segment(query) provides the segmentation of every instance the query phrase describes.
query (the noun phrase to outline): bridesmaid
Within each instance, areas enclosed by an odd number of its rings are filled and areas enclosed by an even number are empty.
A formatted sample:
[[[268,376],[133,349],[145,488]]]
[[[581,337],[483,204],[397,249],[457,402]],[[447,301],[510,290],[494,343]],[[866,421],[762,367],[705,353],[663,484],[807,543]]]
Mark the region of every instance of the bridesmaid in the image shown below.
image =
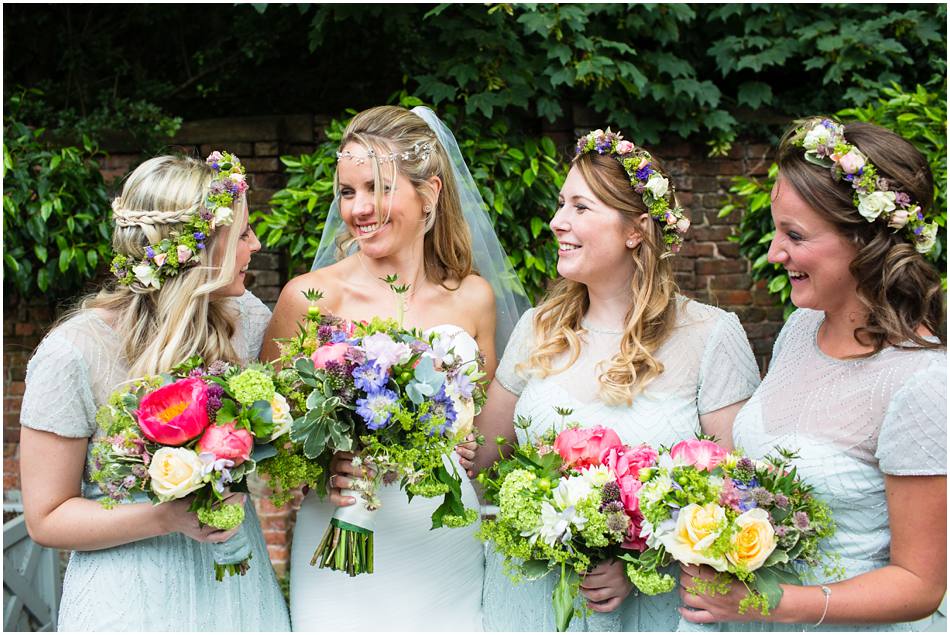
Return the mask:
[[[104,494],[82,477],[92,468],[90,449],[97,436],[96,411],[126,380],[164,371],[197,354],[209,361],[244,363],[257,357],[270,311],[243,286],[247,265],[261,245],[248,224],[242,167],[232,175],[219,172],[220,153],[213,153],[207,162],[165,155],[146,161],[132,172],[113,206],[115,223],[113,272],[119,277],[63,320],[43,340],[29,364],[22,407],[20,441],[23,503],[29,535],[40,545],[73,551],[65,574],[58,626],[63,631],[289,631],[287,613],[250,500],[244,502],[247,515],[243,528],[223,531],[199,524],[187,498],[156,506],[146,500],[105,510],[98,500]],[[248,574],[215,582],[212,555],[215,545],[226,541],[240,529],[250,534],[254,558]],[[229,502],[241,503],[244,494],[231,494]]]
[[[672,260],[690,223],[677,205],[662,166],[648,153],[616,134],[595,131],[581,138],[550,225],[558,241],[558,279],[542,303],[521,317],[489,390],[488,402],[477,423],[485,438],[514,437],[514,415],[531,417],[531,428],[517,434],[533,438],[563,424],[554,407],[571,408],[569,419],[587,427],[600,424],[612,427],[626,444],[670,445],[703,431],[730,443],[732,419],[759,382],[759,372],[742,326],[735,315],[681,296],[674,281]],[[634,598],[621,561],[602,562],[582,582],[581,590],[594,614],[571,623],[572,630],[666,631],[676,627],[676,594]],[[515,585],[504,575],[500,556],[489,549],[484,592],[484,629],[504,631],[554,631],[551,597],[555,575]],[[492,440],[476,452],[477,467],[484,469],[499,455]],[[472,453],[460,448],[459,453],[470,459]]]
[[[935,189],[926,159],[909,143],[889,130],[866,123],[842,124],[816,117],[788,130],[779,149],[779,177],[772,193],[772,214],[776,229],[768,259],[785,267],[792,282],[791,300],[797,307],[777,338],[768,375],[735,420],[734,441],[752,456],[762,456],[776,445],[799,450],[798,472],[832,508],[838,531],[827,547],[841,557],[843,579],[816,571],[816,585],[783,586],[783,599],[767,618],[736,612],[745,590],[736,584],[728,595],[712,597],[687,593],[693,578],[682,576],[683,617],[696,623],[754,621],[737,627],[753,630],[800,630],[803,624],[825,630],[932,630],[932,616],[946,590],[946,510],[947,368],[944,294],[939,274],[922,256],[933,247],[937,224],[927,221]],[[707,567],[686,567],[691,576],[710,578]]]

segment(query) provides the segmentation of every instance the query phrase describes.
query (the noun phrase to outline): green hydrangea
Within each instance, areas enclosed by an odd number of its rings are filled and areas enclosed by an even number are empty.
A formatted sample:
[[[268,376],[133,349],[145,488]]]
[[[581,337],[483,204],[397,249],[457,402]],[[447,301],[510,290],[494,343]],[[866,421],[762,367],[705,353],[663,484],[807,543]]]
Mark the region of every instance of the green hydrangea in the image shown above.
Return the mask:
[[[579,515],[584,516],[587,520],[580,534],[585,544],[591,547],[606,547],[609,543],[607,521],[606,515],[599,510],[600,502],[600,491],[595,491],[592,495],[577,504],[576,510]]]
[[[442,517],[442,521],[445,526],[451,528],[455,528],[464,527],[470,525],[476,521],[478,517],[478,513],[473,509],[465,509],[463,515],[446,515]]]
[[[676,580],[668,574],[659,572],[655,570],[644,570],[631,563],[626,565],[626,572],[629,579],[637,588],[641,592],[647,595],[656,595],[672,591],[676,585]]]
[[[518,532],[526,532],[533,531],[540,525],[541,511],[541,501],[530,494],[537,479],[535,474],[527,470],[513,470],[505,479],[499,491],[499,498],[500,518]]]
[[[236,399],[243,404],[248,405],[258,400],[269,401],[274,397],[275,387],[270,377],[262,372],[254,369],[247,369],[228,380],[228,387]]]
[[[229,504],[223,505],[215,509],[200,508],[196,511],[199,520],[202,524],[218,528],[224,530],[229,530],[235,528],[243,522],[245,515],[243,505]]]

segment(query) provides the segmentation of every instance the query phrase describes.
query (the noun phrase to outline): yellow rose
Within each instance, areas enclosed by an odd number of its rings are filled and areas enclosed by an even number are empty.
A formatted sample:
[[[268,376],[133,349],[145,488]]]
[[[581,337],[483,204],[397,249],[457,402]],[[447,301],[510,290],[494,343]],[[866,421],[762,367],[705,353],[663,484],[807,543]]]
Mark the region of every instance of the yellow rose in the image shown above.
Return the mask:
[[[162,501],[166,501],[181,498],[202,486],[203,481],[201,472],[203,465],[197,454],[193,450],[182,448],[162,447],[152,457],[148,471],[151,481],[152,488]]]
[[[739,531],[732,538],[732,549],[727,555],[728,560],[734,565],[753,571],[761,567],[775,549],[777,544],[774,531],[766,511],[760,508],[755,508],[747,511],[735,519],[735,524],[739,527]]]
[[[727,564],[724,558],[710,556],[704,552],[716,541],[726,524],[725,509],[714,503],[709,503],[703,506],[691,504],[681,509],[676,524],[675,530],[659,537],[669,554],[679,562],[690,564],[707,564],[719,571],[726,571]]]
[[[290,407],[285,397],[276,392],[270,403],[274,427],[270,441],[272,441],[290,431],[291,425],[293,421],[290,411]]]

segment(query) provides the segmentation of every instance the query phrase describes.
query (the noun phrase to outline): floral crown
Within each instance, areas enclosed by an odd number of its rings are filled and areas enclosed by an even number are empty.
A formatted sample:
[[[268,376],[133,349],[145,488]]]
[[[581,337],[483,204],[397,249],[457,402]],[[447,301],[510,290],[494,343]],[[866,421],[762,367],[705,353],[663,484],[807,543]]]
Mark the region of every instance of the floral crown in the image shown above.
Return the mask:
[[[869,222],[881,220],[896,231],[903,230],[918,252],[925,254],[931,250],[935,244],[937,229],[936,222],[927,223],[920,205],[905,192],[891,189],[891,184],[884,178],[878,176],[877,169],[859,149],[845,140],[843,124],[827,119],[810,119],[797,129],[791,141],[793,145],[803,148],[805,160],[822,167],[830,168],[833,180],[837,182],[843,180],[849,182],[854,190],[853,202],[861,216]]]
[[[635,191],[640,194],[652,218],[659,223],[662,229],[665,243],[672,253],[678,253],[684,237],[691,224],[683,209],[676,204],[674,190],[667,179],[657,169],[652,155],[629,141],[623,139],[621,133],[614,133],[608,128],[606,132],[600,129],[592,131],[578,139],[574,157],[587,153],[596,153],[615,157],[625,170]]]
[[[119,227],[136,225],[182,223],[182,227],[178,230],[171,232],[171,236],[145,248],[145,257],[140,260],[121,254],[115,255],[110,269],[118,279],[120,284],[129,285],[137,281],[146,288],[150,286],[157,290],[167,278],[177,276],[181,269],[200,263],[199,251],[205,248],[207,239],[218,227],[231,225],[234,220],[233,205],[235,200],[249,188],[245,178],[245,168],[237,157],[227,152],[213,151],[205,161],[216,173],[196,216],[193,207],[166,212],[129,210],[125,208],[121,198],[117,198],[112,202],[113,217]]]

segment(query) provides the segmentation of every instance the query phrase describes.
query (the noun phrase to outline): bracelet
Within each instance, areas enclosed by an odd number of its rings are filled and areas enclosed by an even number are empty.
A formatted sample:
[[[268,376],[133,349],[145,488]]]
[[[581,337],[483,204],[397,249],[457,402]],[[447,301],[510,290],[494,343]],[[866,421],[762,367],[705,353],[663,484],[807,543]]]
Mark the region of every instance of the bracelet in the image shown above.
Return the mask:
[[[829,606],[832,590],[827,586],[821,584],[820,588],[824,596],[825,602],[823,611],[821,616],[818,622],[811,628],[816,628],[822,624],[826,616]]]

